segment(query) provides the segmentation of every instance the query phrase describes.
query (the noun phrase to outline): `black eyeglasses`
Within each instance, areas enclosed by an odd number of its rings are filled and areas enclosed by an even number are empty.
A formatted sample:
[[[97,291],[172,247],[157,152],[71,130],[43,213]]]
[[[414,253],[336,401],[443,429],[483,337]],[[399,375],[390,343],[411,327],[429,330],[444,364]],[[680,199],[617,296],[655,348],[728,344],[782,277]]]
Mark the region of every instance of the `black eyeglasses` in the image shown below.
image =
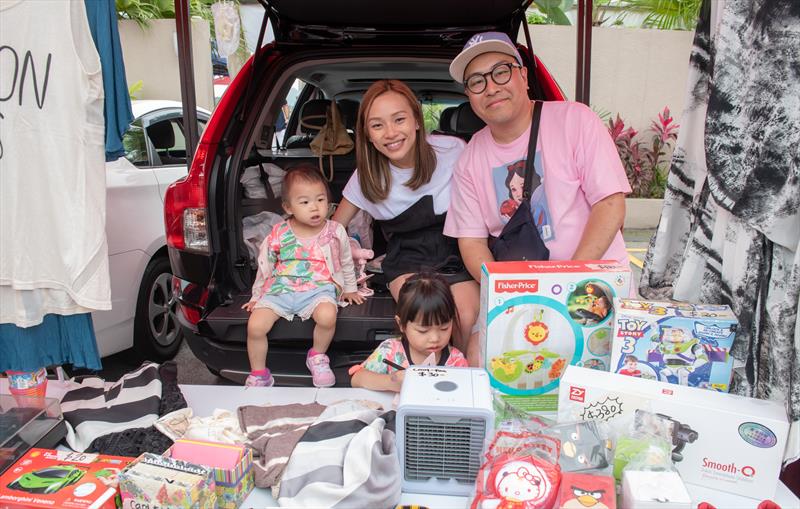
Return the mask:
[[[486,89],[487,83],[487,76],[491,76],[493,82],[498,85],[503,85],[508,83],[511,79],[514,68],[521,68],[523,66],[509,62],[503,62],[495,65],[489,72],[473,74],[466,78],[464,83],[468,91],[474,94],[481,94]]]

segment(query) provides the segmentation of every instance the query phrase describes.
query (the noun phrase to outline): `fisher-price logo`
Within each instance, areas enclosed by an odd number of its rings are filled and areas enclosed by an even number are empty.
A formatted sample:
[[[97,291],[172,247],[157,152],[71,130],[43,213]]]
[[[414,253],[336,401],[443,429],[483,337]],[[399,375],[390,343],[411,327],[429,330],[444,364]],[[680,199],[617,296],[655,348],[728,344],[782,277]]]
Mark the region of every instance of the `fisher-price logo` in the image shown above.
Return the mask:
[[[638,320],[623,318],[619,318],[617,322],[617,337],[623,337],[642,338],[644,335],[644,330],[647,326],[649,322],[642,320]]]
[[[538,293],[538,280],[497,280],[495,283],[495,293]]]

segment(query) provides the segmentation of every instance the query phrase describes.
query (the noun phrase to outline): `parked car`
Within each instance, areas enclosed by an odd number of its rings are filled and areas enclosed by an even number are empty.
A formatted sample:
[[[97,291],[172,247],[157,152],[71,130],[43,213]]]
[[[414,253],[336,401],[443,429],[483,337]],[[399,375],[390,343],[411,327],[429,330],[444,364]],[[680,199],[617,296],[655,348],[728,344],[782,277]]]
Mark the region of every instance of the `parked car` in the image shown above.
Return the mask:
[[[347,128],[354,133],[360,98],[370,84],[380,78],[402,79],[414,90],[426,113],[438,117],[438,132],[467,138],[484,125],[471,110],[462,86],[451,79],[447,71],[451,61],[471,35],[484,30],[504,31],[516,40],[530,1],[504,0],[487,5],[479,1],[448,0],[434,3],[411,0],[398,4],[377,4],[365,1],[341,2],[270,0],[265,13],[275,30],[275,41],[263,47],[235,78],[212,116],[201,139],[188,176],[169,186],[164,206],[168,248],[179,305],[178,318],[192,352],[213,372],[240,383],[250,371],[245,349],[248,313],[240,307],[249,300],[257,268],[243,235],[243,219],[264,211],[281,212],[279,195],[256,199],[246,197],[240,179],[246,168],[274,164],[284,169],[298,162],[321,163],[310,151],[309,144],[317,131],[313,126],[335,100]],[[371,281],[376,294],[363,305],[341,308],[329,356],[339,385],[349,385],[346,368],[363,360],[379,342],[394,333],[394,303],[377,275]],[[279,320],[269,334],[268,366],[280,385],[312,385],[305,364],[306,351],[311,345],[313,322]],[[531,97],[548,100],[562,100],[564,96],[540,60],[533,61],[527,48],[519,46],[529,70]],[[322,159],[325,174],[334,171],[330,182],[334,201],[339,201],[344,186],[355,168],[355,153]],[[292,109],[282,147],[272,149],[276,120],[284,103]],[[303,87],[296,100],[289,92],[299,84]],[[375,250],[380,254],[382,239],[376,234]]]
[[[146,358],[160,361],[173,357],[180,346],[183,335],[175,319],[175,300],[172,294],[171,271],[167,254],[163,218],[163,198],[168,185],[187,174],[186,154],[181,103],[173,101],[140,100],[131,102],[135,119],[123,138],[125,156],[107,164],[107,206],[106,227],[109,252],[112,310],[97,311],[92,314],[100,354],[104,357],[133,347]],[[204,128],[211,113],[199,108],[197,115],[200,130]]]

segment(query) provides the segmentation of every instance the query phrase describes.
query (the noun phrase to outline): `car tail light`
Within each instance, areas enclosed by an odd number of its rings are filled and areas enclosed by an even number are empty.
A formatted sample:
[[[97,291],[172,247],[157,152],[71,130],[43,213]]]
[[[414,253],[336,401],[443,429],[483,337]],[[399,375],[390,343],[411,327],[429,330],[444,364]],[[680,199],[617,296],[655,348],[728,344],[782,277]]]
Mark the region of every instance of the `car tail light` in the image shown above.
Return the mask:
[[[198,145],[188,176],[169,185],[165,198],[165,223],[167,242],[168,246],[177,249],[205,253],[209,252],[207,220],[207,174],[216,150],[216,145],[202,142]]]
[[[178,304],[178,308],[186,320],[189,324],[196,325],[202,317],[203,310],[208,300],[209,291],[208,288],[182,280],[176,276],[173,276],[172,283],[173,289],[173,293],[177,298]]]

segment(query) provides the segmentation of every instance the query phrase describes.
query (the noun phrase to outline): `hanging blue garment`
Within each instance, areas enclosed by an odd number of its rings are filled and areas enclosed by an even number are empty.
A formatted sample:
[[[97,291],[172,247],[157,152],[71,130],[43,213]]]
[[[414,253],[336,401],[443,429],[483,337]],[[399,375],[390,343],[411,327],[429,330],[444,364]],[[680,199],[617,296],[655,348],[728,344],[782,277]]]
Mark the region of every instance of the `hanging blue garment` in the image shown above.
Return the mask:
[[[45,315],[41,324],[25,328],[8,323],[0,324],[0,372],[8,370],[33,371],[42,367],[66,364],[94,370],[102,370],[91,314],[63,315],[49,314]]]
[[[113,161],[124,155],[122,137],[127,130],[133,118],[119,35],[115,2],[114,0],[85,0],[88,21],[91,33],[101,60],[105,99],[106,136],[105,141],[106,161]]]

